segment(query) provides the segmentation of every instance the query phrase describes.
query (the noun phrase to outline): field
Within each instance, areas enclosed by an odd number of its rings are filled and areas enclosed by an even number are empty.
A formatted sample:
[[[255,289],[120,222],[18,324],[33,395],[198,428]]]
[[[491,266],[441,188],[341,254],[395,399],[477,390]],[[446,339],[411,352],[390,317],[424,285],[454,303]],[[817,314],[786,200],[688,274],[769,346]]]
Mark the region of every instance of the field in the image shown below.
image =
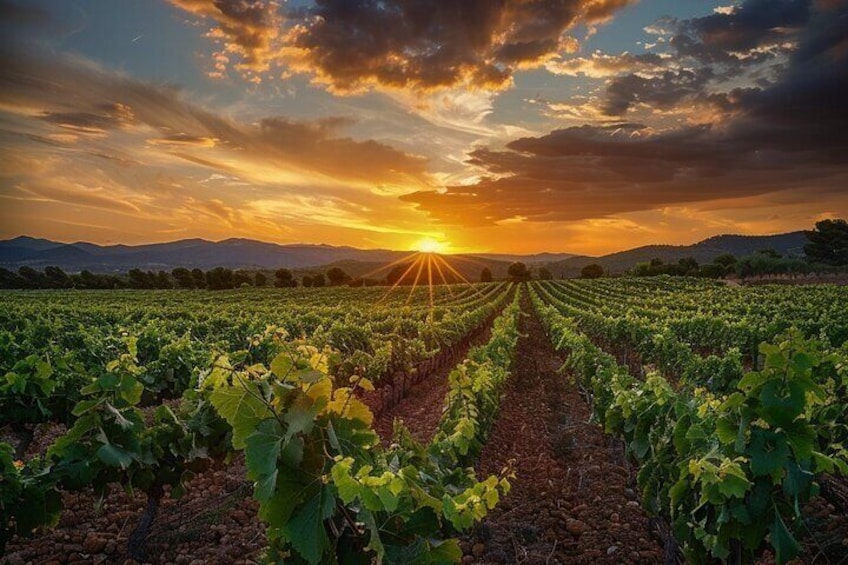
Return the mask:
[[[25,291],[0,293],[0,543],[4,563],[243,563],[274,562],[297,563],[710,563],[840,563],[848,553],[848,290],[834,285],[736,287],[702,279],[657,277],[480,284],[407,288],[246,289],[229,291]]]

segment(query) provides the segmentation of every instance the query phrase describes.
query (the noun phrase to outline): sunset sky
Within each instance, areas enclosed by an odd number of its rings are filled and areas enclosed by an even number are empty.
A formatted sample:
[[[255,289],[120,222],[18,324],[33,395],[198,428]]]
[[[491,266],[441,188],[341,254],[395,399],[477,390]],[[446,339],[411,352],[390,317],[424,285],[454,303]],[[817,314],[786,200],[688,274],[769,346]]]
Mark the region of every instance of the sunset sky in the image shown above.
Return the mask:
[[[142,243],[199,237],[216,240],[240,236],[280,243],[301,242],[412,249],[431,239],[447,251],[566,252],[601,254],[651,243],[690,243],[720,233],[766,234],[808,228],[820,218],[848,216],[848,0],[290,0],[0,0],[2,43],[0,77],[0,238],[28,235],[67,241]]]

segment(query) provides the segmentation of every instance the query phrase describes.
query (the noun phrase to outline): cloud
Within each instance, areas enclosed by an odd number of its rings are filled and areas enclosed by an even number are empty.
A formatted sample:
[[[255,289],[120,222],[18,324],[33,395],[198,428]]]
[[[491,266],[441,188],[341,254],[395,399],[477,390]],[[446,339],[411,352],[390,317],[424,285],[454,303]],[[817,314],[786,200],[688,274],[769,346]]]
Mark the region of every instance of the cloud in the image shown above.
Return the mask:
[[[703,17],[680,21],[669,43],[679,55],[693,57],[703,63],[738,63],[753,51],[758,51],[761,47],[785,44],[810,21],[813,0],[747,0],[732,11],[724,10]]]
[[[715,76],[711,68],[703,67],[695,70],[667,70],[653,77],[645,77],[632,73],[614,78],[607,84],[605,96],[601,109],[606,116],[621,116],[637,103],[664,110],[675,107],[678,103],[688,98],[698,97],[703,93],[705,85]]]
[[[698,98],[720,110],[723,118],[715,122],[656,129],[630,122],[565,128],[540,137],[525,137],[509,142],[503,150],[478,149],[469,154],[468,163],[489,172],[487,178],[467,186],[451,186],[441,191],[420,191],[403,197],[442,222],[466,226],[484,226],[520,218],[527,222],[577,221],[681,205],[697,205],[718,200],[734,200],[780,193],[791,199],[813,201],[837,198],[844,203],[848,184],[848,102],[843,94],[848,91],[848,40],[843,33],[848,23],[848,2],[817,12],[797,35],[799,44],[775,82],[765,87],[746,87],[711,93],[701,90],[711,77],[710,70],[666,72],[655,78],[626,78],[621,93],[612,88],[607,113],[618,114],[641,101],[657,108],[683,106]]]
[[[220,45],[224,51],[214,54],[215,66],[214,77],[221,78],[233,61],[236,70],[258,80],[260,75],[268,71],[278,50],[278,40],[283,19],[277,2],[258,0],[170,0],[171,4],[193,15],[202,21],[213,20],[214,26],[205,34]]]
[[[100,105],[95,112],[82,111],[78,112],[59,112],[47,111],[42,114],[41,119],[49,123],[54,124],[78,134],[86,134],[101,135],[112,129],[128,126],[134,123],[135,117],[130,107],[119,103],[105,103]]]
[[[241,121],[223,109],[214,111],[197,105],[179,88],[142,82],[77,57],[10,49],[0,51],[0,119],[0,152],[5,156],[0,171],[0,197],[6,202],[0,211],[0,224],[20,226],[23,218],[44,228],[43,234],[70,232],[72,225],[99,225],[111,237],[160,237],[148,234],[261,237],[267,239],[318,239],[332,236],[332,243],[363,243],[368,234],[385,234],[379,245],[397,244],[390,234],[421,234],[428,220],[395,196],[432,185],[427,159],[376,140],[356,138],[346,133],[357,123],[348,116],[300,121],[277,115]],[[330,225],[344,226],[334,235]]]
[[[148,139],[147,143],[154,145],[179,147],[183,146],[192,147],[203,147],[208,148],[215,147],[217,139],[203,136],[197,136],[182,134],[175,134],[157,138]]]
[[[605,20],[627,1],[579,0],[517,0],[457,2],[453,0],[392,0],[386,1],[360,0],[353,2],[322,0],[314,8],[291,11],[288,17],[296,23],[287,34],[287,53],[294,70],[314,74],[315,80],[336,92],[361,91],[375,86],[425,91],[462,85],[472,88],[499,90],[510,85],[513,72],[519,68],[539,66],[556,54],[569,48],[574,41],[565,34],[578,23],[589,23]]]
[[[424,185],[428,177],[426,160],[372,140],[357,140],[339,135],[339,131],[353,123],[347,118],[332,118],[308,122],[301,122],[271,116],[254,123],[243,123],[223,117],[187,101],[178,89],[139,82],[76,59],[59,57],[50,60],[19,53],[0,54],[4,72],[1,79],[0,106],[16,115],[21,126],[31,137],[51,142],[51,135],[62,132],[79,136],[104,138],[118,134],[128,137],[123,141],[162,151],[182,151],[174,155],[190,155],[193,161],[229,173],[241,166],[253,171],[252,163],[261,163],[265,170],[276,168],[288,174],[299,171],[303,178],[310,173],[339,181]],[[203,157],[184,152],[195,149],[207,151]],[[38,131],[34,117],[47,127]]]
[[[622,116],[640,107],[661,114],[678,113],[680,120],[700,122],[725,118],[719,113],[728,109],[721,101],[732,90],[750,86],[767,87],[780,80],[801,42],[809,43],[810,29],[829,25],[825,19],[840,11],[844,0],[829,4],[810,0],[747,0],[736,6],[719,8],[707,16],[684,19],[665,17],[645,28],[646,32],[658,37],[659,52],[608,54],[597,52],[588,57],[560,58],[548,62],[546,67],[551,73],[573,76],[581,75],[605,81],[589,102],[581,105],[559,102],[558,107],[568,113],[599,118]]]
[[[668,59],[654,53],[610,55],[595,51],[590,57],[578,57],[567,59],[558,59],[549,61],[545,68],[553,74],[572,76],[582,75],[592,78],[605,78],[619,75],[623,73],[637,73],[641,75],[656,75],[666,69],[668,65]]]
[[[374,88],[428,91],[460,86],[498,91],[509,86],[516,69],[540,66],[559,53],[575,49],[575,39],[567,34],[579,24],[593,25],[608,20],[614,12],[633,0],[425,0],[318,0],[312,5],[281,9],[279,3],[260,0],[170,0],[172,4],[202,19],[214,21],[216,26],[207,34],[223,46],[223,52],[214,53],[215,66],[210,76],[223,76],[231,54],[239,58],[236,67],[254,74],[276,69],[283,73],[291,71],[312,75],[314,81],[337,93],[358,92]]]

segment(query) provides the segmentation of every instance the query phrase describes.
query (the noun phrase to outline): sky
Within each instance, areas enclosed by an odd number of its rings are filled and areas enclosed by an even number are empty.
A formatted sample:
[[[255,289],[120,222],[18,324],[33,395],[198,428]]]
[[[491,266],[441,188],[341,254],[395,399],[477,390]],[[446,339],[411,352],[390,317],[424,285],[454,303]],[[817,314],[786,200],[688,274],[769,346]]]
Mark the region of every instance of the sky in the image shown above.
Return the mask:
[[[137,244],[200,237],[213,240],[242,237],[280,243],[306,242],[374,248],[521,253],[548,251],[598,255],[653,243],[688,244],[721,233],[766,234],[811,228],[818,219],[848,216],[848,0],[54,0],[0,0],[0,239],[24,234],[64,241]]]

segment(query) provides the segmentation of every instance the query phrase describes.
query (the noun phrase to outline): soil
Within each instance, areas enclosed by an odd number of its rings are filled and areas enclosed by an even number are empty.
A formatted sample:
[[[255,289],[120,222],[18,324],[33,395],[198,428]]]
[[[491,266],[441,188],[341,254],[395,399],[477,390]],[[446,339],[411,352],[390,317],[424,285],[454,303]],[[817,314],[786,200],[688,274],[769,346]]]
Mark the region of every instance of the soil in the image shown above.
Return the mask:
[[[562,364],[525,295],[520,338],[511,377],[507,382],[499,416],[479,460],[478,475],[483,476],[499,472],[512,461],[516,475],[511,492],[463,543],[466,563],[563,563],[662,563],[664,551],[637,499],[632,471],[624,460],[620,446],[606,437],[600,427],[589,422],[590,411],[572,380],[559,371]]]
[[[146,562],[194,565],[209,564],[251,564],[259,562],[265,546],[264,528],[257,518],[258,506],[251,497],[252,486],[246,481],[243,460],[238,457],[232,464],[210,469],[191,480],[183,498],[170,498],[167,488],[146,544]],[[58,526],[41,531],[30,539],[13,538],[1,563],[6,564],[79,564],[136,563],[125,558],[128,537],[138,523],[146,502],[146,497],[142,492],[129,493],[114,487],[102,501],[89,489],[76,493],[64,493],[64,508]]]
[[[435,433],[441,418],[449,383],[448,376],[453,369],[466,358],[468,351],[473,347],[487,343],[491,337],[491,328],[495,316],[488,322],[483,330],[476,333],[472,339],[459,349],[452,362],[446,363],[412,388],[406,397],[393,407],[380,413],[374,423],[374,427],[380,436],[383,444],[387,445],[391,442],[395,420],[402,421],[415,439],[421,442],[429,442]]]

